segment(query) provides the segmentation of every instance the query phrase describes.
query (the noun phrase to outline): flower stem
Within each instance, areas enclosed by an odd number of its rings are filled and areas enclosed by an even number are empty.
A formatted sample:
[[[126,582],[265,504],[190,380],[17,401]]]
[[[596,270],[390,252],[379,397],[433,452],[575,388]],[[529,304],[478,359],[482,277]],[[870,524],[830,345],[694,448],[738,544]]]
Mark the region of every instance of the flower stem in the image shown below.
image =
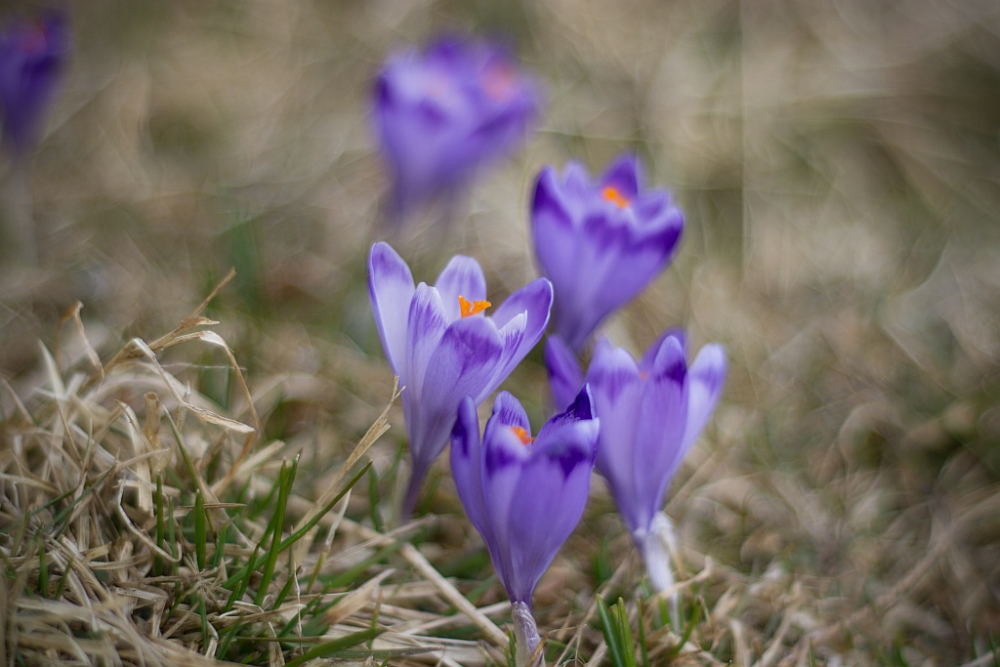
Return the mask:
[[[541,654],[534,656],[540,640],[535,621],[528,605],[522,602],[512,602],[512,615],[514,623],[516,651],[515,659],[517,667],[544,667],[544,659]]]
[[[657,593],[669,592],[670,606],[669,610],[671,623],[676,633],[680,626],[678,592],[674,590],[675,580],[670,561],[670,553],[676,542],[672,525],[668,517],[662,512],[657,512],[648,531],[636,531],[635,540],[640,546],[650,580]]]

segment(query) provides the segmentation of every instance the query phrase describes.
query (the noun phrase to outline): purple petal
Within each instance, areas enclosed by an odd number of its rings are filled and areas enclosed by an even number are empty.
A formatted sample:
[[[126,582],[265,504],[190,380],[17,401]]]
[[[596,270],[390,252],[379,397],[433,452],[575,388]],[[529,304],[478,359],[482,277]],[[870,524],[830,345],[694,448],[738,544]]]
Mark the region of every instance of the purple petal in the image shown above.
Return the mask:
[[[380,242],[373,245],[369,257],[369,291],[377,327],[384,351],[390,366],[396,375],[401,375],[406,354],[407,323],[411,300],[415,291],[412,276],[407,265],[388,244]]]
[[[573,401],[583,384],[583,375],[578,361],[574,353],[562,340],[558,335],[552,335],[547,338],[545,349],[545,362],[549,377],[550,387],[557,410],[564,410]]]
[[[458,297],[461,296],[470,302],[486,299],[487,292],[485,279],[480,265],[472,258],[456,254],[451,260],[439,276],[435,285],[440,294],[450,322],[459,319],[461,315]]]
[[[669,336],[677,339],[681,349],[686,350],[686,342],[687,338],[686,333],[683,329],[677,328],[668,328],[646,349],[640,362],[638,367],[643,371],[650,371],[663,343]]]
[[[471,521],[487,543],[492,542],[492,531],[487,518],[481,471],[482,448],[479,431],[479,424],[476,406],[471,397],[465,397],[459,405],[455,426],[452,431],[450,456],[452,473],[460,499]]]
[[[509,392],[503,391],[497,395],[492,408],[492,418],[487,428],[506,427],[520,427],[530,434],[530,424],[527,415],[522,406]]]
[[[494,324],[486,318],[471,317],[458,320],[449,325],[430,358],[418,396],[420,401],[407,416],[407,426],[410,433],[410,444],[415,460],[430,462],[443,450],[455,421],[457,408],[462,399],[467,396],[477,396],[492,376],[502,351],[500,339]]]
[[[531,228],[534,250],[542,271],[560,291],[567,289],[575,282],[578,268],[574,261],[577,238],[572,213],[562,199],[555,170],[547,166],[539,175],[536,184],[531,211]],[[565,295],[559,294],[556,299],[563,299]]]
[[[693,443],[704,427],[720,396],[724,385],[727,362],[724,348],[717,344],[707,344],[700,350],[688,373],[689,391],[689,404],[686,429],[683,438],[683,450],[686,451]]]
[[[510,508],[514,498],[524,463],[531,452],[508,426],[494,427],[495,414],[487,423],[483,438],[482,465],[483,492],[488,520],[492,529],[495,551],[491,548],[491,557],[498,574],[509,595],[513,596],[513,587],[518,580],[518,572],[511,560]]]
[[[539,432],[537,439],[543,441],[555,437],[555,433],[566,426],[575,426],[578,422],[596,419],[593,404],[593,400],[589,385],[584,385],[566,409],[550,418]]]
[[[548,324],[553,297],[552,285],[548,280],[540,277],[512,294],[495,312],[492,319],[503,333],[512,324],[510,331],[504,333],[504,354],[488,390],[482,398],[499,386],[520,362],[540,340]],[[522,315],[526,318],[523,324],[513,320]]]
[[[449,323],[444,305],[438,290],[423,283],[419,283],[410,302],[406,334],[406,355],[403,371],[400,375],[406,386],[412,400],[420,402],[424,377],[432,356],[437,349]]]
[[[588,497],[591,472],[593,468],[595,443],[599,428],[598,420],[582,420],[548,432],[545,427],[535,442],[532,455],[523,465],[509,510],[509,545],[515,579],[508,582],[508,593],[512,601],[530,602],[535,585],[558,551],[580,520]]]
[[[663,341],[655,358],[643,391],[637,421],[633,454],[634,484],[628,489],[619,489],[620,494],[629,495],[630,514],[624,516],[631,530],[648,529],[653,517],[662,505],[663,497],[672,473],[683,454],[682,441],[687,420],[688,400],[686,384],[687,370],[684,350],[677,338],[668,336]]]
[[[597,469],[606,479],[623,515],[632,517],[634,513],[628,490],[634,488],[635,435],[643,390],[643,384],[634,361],[626,351],[612,347],[602,338],[595,347],[593,359],[587,374],[587,379],[594,402],[595,413],[602,421],[596,460]]]
[[[642,180],[640,164],[634,155],[623,155],[610,165],[599,180],[600,187],[609,186],[613,187],[628,200],[632,200],[637,197]]]
[[[0,34],[0,104],[2,108],[4,138],[13,146],[14,153],[22,154],[34,146],[37,141],[46,109],[58,85],[71,49],[71,39],[67,18],[60,12],[48,16],[39,24],[13,24]]]

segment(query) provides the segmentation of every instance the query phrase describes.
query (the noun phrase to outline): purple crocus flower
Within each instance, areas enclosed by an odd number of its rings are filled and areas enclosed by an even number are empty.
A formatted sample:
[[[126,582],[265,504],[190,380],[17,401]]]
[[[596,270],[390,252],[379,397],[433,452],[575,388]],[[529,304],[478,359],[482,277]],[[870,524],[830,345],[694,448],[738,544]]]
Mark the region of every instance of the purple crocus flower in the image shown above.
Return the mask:
[[[575,350],[579,350],[606,316],[632,299],[666,266],[681,235],[684,217],[665,190],[642,190],[640,167],[633,156],[623,156],[611,165],[596,183],[592,183],[586,171],[580,164],[572,162],[565,167],[561,179],[552,167],[545,168],[537,178],[531,214],[532,232],[535,252],[542,271],[552,281],[555,291],[554,320],[556,332]]]
[[[591,394],[585,386],[565,411],[550,419],[533,439],[525,412],[519,402],[506,391],[498,394],[481,440],[475,401],[469,396],[461,403],[452,435],[451,468],[459,496],[471,521],[484,540],[499,578],[512,602],[519,665],[524,665],[540,641],[531,612],[533,591],[538,581],[579,521],[588,497],[591,472],[594,464],[599,422],[593,415]]]
[[[718,344],[704,345],[689,368],[686,361],[685,336],[681,331],[667,330],[645,353],[638,364],[625,349],[612,347],[604,338],[597,343],[586,378],[594,397],[594,411],[602,422],[595,467],[607,482],[621,514],[643,553],[654,585],[662,591],[672,581],[664,547],[669,524],[661,509],[667,487],[683,458],[705,425],[722,391],[726,370],[725,350]],[[572,401],[571,386],[580,386],[582,374],[573,354],[561,339],[552,335],[546,343],[546,362],[557,407]]]
[[[65,15],[53,14],[36,24],[15,24],[0,33],[0,104],[3,114],[3,139],[15,155],[20,156],[31,150],[37,141],[45,111],[54,93],[71,48],[70,35]]]
[[[546,279],[537,279],[513,294],[488,317],[483,312],[492,305],[486,300],[486,284],[481,268],[474,259],[459,255],[453,257],[432,287],[422,283],[415,287],[409,267],[389,245],[379,242],[372,247],[369,259],[369,289],[377,327],[389,365],[405,388],[402,398],[413,466],[412,476],[403,508],[403,517],[410,515],[427,469],[446,446],[462,398],[472,396],[478,405],[490,395],[540,339],[548,323],[553,288]]]
[[[393,174],[392,213],[398,218],[413,206],[445,193],[452,193],[472,179],[477,167],[502,157],[522,141],[538,115],[541,104],[541,93],[533,79],[519,70],[518,65],[505,49],[491,43],[447,37],[440,39],[423,52],[413,50],[390,58],[377,78],[374,102],[375,127],[384,157]]]

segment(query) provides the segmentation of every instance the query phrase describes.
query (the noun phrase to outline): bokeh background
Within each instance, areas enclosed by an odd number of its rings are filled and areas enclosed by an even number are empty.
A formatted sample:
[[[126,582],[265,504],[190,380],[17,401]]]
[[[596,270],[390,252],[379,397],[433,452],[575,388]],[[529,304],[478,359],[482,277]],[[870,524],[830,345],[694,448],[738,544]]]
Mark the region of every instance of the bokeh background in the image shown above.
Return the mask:
[[[387,184],[368,115],[372,79],[386,55],[446,31],[503,37],[548,90],[543,121],[522,152],[484,173],[450,217],[433,206],[390,239],[421,279],[431,280],[454,252],[472,255],[484,266],[493,303],[537,275],[527,234],[529,192],[540,167],[576,159],[596,171],[624,150],[640,154],[650,183],[672,189],[686,214],[685,236],[671,268],[604,329],[615,342],[640,352],[667,326],[686,326],[694,344],[722,341],[732,361],[728,387],[711,425],[672,484],[667,511],[676,522],[692,573],[711,559],[716,568],[698,589],[700,660],[756,664],[978,665],[1000,638],[1000,7],[994,0],[508,0],[174,0],[91,0],[71,4],[75,52],[32,169],[40,265],[0,268],[0,373],[29,401],[41,373],[38,340],[53,348],[61,315],[79,299],[91,344],[105,356],[134,336],[156,338],[190,312],[232,266],[239,275],[210,306],[254,390],[266,435],[312,456],[317,481],[379,415],[393,389],[368,304],[366,257],[371,242],[388,236],[378,217]],[[624,562],[617,585],[635,588],[642,572],[601,482],[596,480],[586,518],[538,589],[541,624],[560,628]],[[421,512],[440,515],[437,532],[424,549],[448,576],[471,579],[491,573],[479,539],[466,523],[441,460]],[[237,392],[221,355],[167,352],[163,363],[224,409]],[[549,409],[538,349],[504,386],[525,400],[536,425]],[[382,496],[394,497],[404,430],[397,406],[392,431],[374,450]],[[366,518],[368,499],[358,496],[349,513]],[[19,1],[3,11],[31,13],[38,5]],[[496,582],[483,601],[503,599]]]

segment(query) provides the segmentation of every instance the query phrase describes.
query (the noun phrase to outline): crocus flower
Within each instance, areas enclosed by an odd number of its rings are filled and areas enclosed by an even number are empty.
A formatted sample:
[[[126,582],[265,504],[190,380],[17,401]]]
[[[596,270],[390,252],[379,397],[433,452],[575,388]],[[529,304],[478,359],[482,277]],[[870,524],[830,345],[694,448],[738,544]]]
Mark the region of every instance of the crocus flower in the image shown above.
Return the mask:
[[[486,299],[486,284],[481,268],[474,259],[459,255],[452,258],[433,286],[415,285],[408,266],[389,245],[379,242],[372,247],[369,259],[369,291],[378,331],[388,362],[404,387],[402,398],[412,460],[412,476],[403,509],[403,517],[410,515],[428,467],[446,446],[462,398],[472,396],[478,405],[490,395],[540,339],[547,325],[552,299],[551,283],[539,278],[513,294],[489,316],[484,313],[491,305]]]
[[[568,163],[560,179],[553,167],[547,167],[538,175],[531,211],[531,224],[535,252],[542,271],[552,282],[555,290],[554,329],[574,350],[579,350],[604,318],[633,298],[664,269],[680,238],[683,226],[683,214],[674,204],[669,193],[663,190],[643,190],[639,163],[634,157],[624,156],[612,164],[594,184],[586,171],[579,163]]]
[[[653,584],[661,591],[672,582],[663,542],[670,525],[661,509],[666,489],[683,458],[705,425],[722,391],[726,369],[725,351],[719,344],[708,344],[701,349],[690,367],[686,363],[684,333],[668,329],[646,352],[638,364],[625,349],[612,347],[604,338],[597,343],[586,377],[594,398],[594,411],[601,421],[596,468],[605,478],[626,524],[644,555]],[[568,388],[580,383],[582,374],[571,351],[557,336],[550,336],[546,346],[546,360],[557,408],[572,399]]]
[[[377,78],[374,99],[374,121],[381,149],[393,177],[392,210],[397,219],[413,206],[444,193],[452,193],[472,180],[478,167],[504,156],[522,141],[538,115],[542,103],[539,88],[531,77],[520,71],[516,62],[503,48],[487,42],[442,38],[423,52],[411,51],[391,57]]]
[[[593,415],[591,394],[585,386],[565,411],[555,416],[532,438],[528,419],[519,402],[506,391],[498,394],[481,440],[475,402],[470,396],[461,403],[452,435],[451,468],[459,496],[471,521],[485,542],[495,568],[512,604],[519,665],[524,665],[537,646],[539,639],[531,612],[533,591],[538,581],[579,521],[587,500],[600,422]]]
[[[70,52],[70,37],[66,19],[62,14],[53,14],[36,24],[15,24],[0,33],[0,104],[3,114],[3,141],[15,155],[20,156],[32,149],[37,141],[46,109],[54,93]]]

